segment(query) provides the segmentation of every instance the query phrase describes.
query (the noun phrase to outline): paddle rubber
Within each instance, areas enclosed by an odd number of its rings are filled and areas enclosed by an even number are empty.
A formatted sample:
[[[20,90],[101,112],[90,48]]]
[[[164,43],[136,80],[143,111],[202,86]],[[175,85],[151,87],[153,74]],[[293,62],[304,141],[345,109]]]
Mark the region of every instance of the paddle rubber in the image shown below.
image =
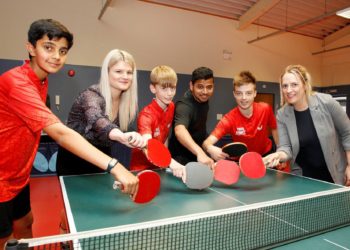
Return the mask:
[[[139,180],[138,190],[133,201],[136,203],[145,203],[149,202],[155,198],[159,192],[160,188],[160,177],[156,172],[149,170],[145,170],[137,174],[137,176]],[[120,182],[116,181],[115,181],[113,185],[114,190],[115,189],[123,189],[123,187]]]
[[[209,166],[206,165],[198,162],[190,162],[185,165],[186,176],[186,180],[185,183],[188,188],[193,189],[200,190],[204,189],[208,187],[212,184],[213,180],[213,173]]]
[[[212,184],[213,180],[213,173],[210,168],[206,165],[198,162],[190,162],[185,165],[185,173],[186,177],[184,181],[184,183],[189,189],[200,190],[204,189],[208,187]],[[172,173],[172,171],[169,167],[165,170],[170,173]]]
[[[167,147],[162,143],[156,139],[152,139],[154,138],[148,140],[147,145],[147,151],[146,155],[148,160],[153,164],[158,167],[165,168],[169,166],[171,161],[171,155]]]
[[[240,169],[236,162],[227,160],[219,160],[216,164],[214,172],[214,178],[215,180],[224,184],[229,185],[235,184],[239,180],[240,174]]]
[[[233,142],[235,143],[230,143],[225,145],[222,147],[222,151],[230,156],[230,158],[235,159],[239,159],[240,156],[247,152],[247,148],[246,144],[239,142]]]
[[[255,152],[247,152],[240,157],[239,164],[242,172],[245,176],[249,178],[256,179],[264,177],[266,173],[266,168],[265,166],[261,155]]]

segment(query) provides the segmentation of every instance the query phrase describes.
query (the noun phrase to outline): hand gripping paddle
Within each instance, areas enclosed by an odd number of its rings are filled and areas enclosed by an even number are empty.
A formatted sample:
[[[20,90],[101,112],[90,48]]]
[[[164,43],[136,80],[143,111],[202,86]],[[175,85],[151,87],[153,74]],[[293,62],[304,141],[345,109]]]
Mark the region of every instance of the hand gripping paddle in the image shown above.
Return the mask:
[[[240,157],[239,164],[242,172],[246,177],[254,179],[260,178],[264,177],[264,176],[266,172],[266,168],[263,161],[262,157],[259,153],[253,152],[247,152]]]
[[[140,172],[137,174],[138,180],[139,178],[138,190],[133,201],[136,203],[146,203],[150,201],[154,198],[156,197],[159,192],[160,188],[160,177],[156,172],[149,170],[145,170]],[[115,181],[113,185],[114,190],[115,189],[119,189],[117,188],[123,189],[121,182]]]
[[[242,155],[247,152],[247,148],[246,144],[239,142],[235,142],[227,144],[222,147],[222,151],[230,156],[230,159],[237,160],[242,156],[240,155]]]
[[[216,164],[214,171],[214,179],[217,181],[227,185],[231,185],[236,183],[239,179],[240,175],[240,169],[236,162],[228,160],[219,160]]]

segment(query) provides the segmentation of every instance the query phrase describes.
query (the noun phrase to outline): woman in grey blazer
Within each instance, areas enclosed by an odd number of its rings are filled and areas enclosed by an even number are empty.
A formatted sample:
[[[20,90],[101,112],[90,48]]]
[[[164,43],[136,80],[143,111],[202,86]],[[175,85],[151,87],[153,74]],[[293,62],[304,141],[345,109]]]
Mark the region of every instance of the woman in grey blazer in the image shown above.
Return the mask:
[[[269,155],[264,158],[264,162],[267,167],[272,167],[276,166],[281,162],[285,162],[290,160],[291,170],[292,173],[343,185],[350,186],[350,123],[349,119],[339,103],[328,94],[316,93],[312,91],[311,78],[305,67],[298,65],[290,65],[285,70],[281,77],[280,82],[282,108],[278,110],[277,119],[279,139],[279,144],[276,152]]]

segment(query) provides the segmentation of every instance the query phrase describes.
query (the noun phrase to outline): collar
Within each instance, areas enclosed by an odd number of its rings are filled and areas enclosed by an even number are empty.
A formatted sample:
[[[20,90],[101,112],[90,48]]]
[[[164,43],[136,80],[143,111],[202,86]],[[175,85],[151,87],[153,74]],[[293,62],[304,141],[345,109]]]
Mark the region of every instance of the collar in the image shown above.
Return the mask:
[[[39,79],[35,72],[33,70],[30,66],[30,60],[25,60],[23,65],[21,67],[27,74],[31,81],[37,85],[37,86],[41,87],[48,84],[48,78],[45,78],[43,81]]]
[[[317,97],[317,93],[313,93],[308,99],[308,107],[310,111],[313,110],[317,109],[319,105],[319,101]],[[294,107],[291,105],[287,104],[283,107],[285,115],[289,115],[294,114]]]
[[[164,109],[159,105],[156,99],[157,98],[153,98],[152,102],[152,106],[159,112],[165,112],[168,108],[168,106]]]

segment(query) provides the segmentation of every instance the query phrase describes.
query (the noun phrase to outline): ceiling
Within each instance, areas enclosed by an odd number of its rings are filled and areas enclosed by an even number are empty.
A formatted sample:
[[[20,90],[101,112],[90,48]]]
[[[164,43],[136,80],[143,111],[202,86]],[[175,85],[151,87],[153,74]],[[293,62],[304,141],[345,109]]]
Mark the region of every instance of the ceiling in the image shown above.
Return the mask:
[[[140,0],[140,1],[188,10],[226,18],[239,21],[237,29],[243,30],[253,24],[273,28],[277,31],[259,37],[258,38],[247,42],[252,43],[283,32],[291,32],[324,40],[325,45],[333,42],[349,34],[350,34],[350,19],[345,19],[334,14],[338,11],[345,8],[350,7],[350,0]]]

